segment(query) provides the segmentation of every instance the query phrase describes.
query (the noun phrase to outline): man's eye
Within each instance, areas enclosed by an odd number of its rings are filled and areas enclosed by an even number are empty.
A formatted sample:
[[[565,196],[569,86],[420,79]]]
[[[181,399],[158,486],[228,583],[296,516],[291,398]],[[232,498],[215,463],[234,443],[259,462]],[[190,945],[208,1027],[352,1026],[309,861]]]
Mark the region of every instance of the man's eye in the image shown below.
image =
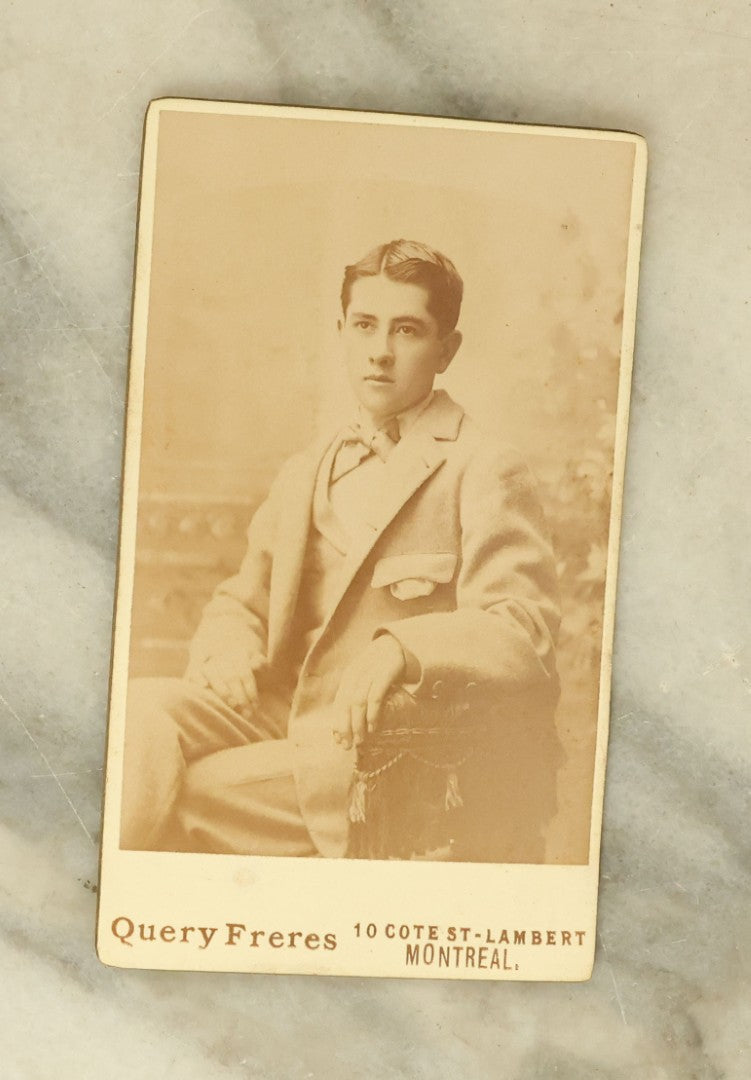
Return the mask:
[[[366,320],[357,320],[354,325],[357,329],[364,330],[370,330],[373,324]]]
[[[409,325],[402,325],[397,328],[397,332],[403,335],[412,336],[416,334],[416,327]]]

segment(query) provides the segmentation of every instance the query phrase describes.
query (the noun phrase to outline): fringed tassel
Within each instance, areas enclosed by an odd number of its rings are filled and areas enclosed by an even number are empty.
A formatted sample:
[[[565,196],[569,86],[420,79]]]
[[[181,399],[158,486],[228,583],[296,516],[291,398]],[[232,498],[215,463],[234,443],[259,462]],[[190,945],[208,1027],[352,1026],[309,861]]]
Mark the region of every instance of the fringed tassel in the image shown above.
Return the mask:
[[[366,819],[366,804],[367,784],[365,779],[361,775],[355,774],[355,778],[350,791],[349,810],[349,820],[353,823],[364,823]]]
[[[457,809],[463,806],[463,800],[459,791],[458,776],[455,770],[448,772],[445,799],[445,807],[446,811]]]
[[[453,826],[447,816],[463,807],[463,799],[459,789],[459,768],[463,761],[459,760],[445,764],[409,751],[398,751],[391,756],[382,753],[380,759],[371,760],[368,768],[359,767],[354,772],[349,792],[348,811],[350,826],[348,856],[352,858],[407,858],[440,848],[445,845],[448,832]]]

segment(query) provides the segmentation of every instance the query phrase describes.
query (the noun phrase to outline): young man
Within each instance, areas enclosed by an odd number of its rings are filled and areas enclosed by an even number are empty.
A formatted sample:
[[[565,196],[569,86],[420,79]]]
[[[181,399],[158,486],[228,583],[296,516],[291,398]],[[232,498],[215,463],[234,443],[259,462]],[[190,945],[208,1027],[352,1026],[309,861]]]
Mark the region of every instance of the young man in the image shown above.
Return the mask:
[[[462,281],[450,260],[422,243],[400,240],[378,247],[345,271],[339,329],[347,375],[359,407],[352,424],[286,463],[249,527],[247,553],[237,574],[215,589],[191,645],[186,679],[132,683],[128,701],[122,847],[290,855],[345,855],[349,832],[348,804],[357,747],[380,726],[387,697],[400,686],[435,711],[457,707],[477,719],[478,740],[462,778],[464,804],[456,858],[541,861],[541,829],[554,804],[556,743],[552,715],[558,691],[553,650],[558,623],[556,575],[541,513],[528,472],[514,454],[484,437],[458,404],[433,385],[458,352]]]

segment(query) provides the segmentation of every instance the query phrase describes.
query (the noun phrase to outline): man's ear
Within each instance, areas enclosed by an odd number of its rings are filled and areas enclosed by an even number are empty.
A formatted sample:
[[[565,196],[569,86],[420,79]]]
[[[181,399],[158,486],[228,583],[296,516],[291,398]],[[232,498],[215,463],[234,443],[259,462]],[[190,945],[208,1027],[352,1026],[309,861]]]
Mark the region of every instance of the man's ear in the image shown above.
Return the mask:
[[[437,368],[437,373],[442,373],[446,371],[457,352],[462,342],[462,335],[458,330],[454,330],[445,336],[442,341],[442,351],[438,367]]]

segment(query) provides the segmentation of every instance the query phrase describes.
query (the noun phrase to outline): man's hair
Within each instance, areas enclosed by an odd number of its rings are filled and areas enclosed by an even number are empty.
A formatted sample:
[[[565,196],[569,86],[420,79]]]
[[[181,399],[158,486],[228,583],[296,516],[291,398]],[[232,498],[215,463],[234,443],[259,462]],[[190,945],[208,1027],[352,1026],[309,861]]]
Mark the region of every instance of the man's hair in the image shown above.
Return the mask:
[[[440,333],[444,336],[454,329],[458,320],[463,292],[463,282],[451,260],[436,250],[420,242],[398,239],[376,247],[356,263],[346,267],[341,292],[342,309],[345,315],[350,301],[352,285],[360,278],[382,274],[395,281],[418,284],[428,291],[428,308],[437,321]]]

